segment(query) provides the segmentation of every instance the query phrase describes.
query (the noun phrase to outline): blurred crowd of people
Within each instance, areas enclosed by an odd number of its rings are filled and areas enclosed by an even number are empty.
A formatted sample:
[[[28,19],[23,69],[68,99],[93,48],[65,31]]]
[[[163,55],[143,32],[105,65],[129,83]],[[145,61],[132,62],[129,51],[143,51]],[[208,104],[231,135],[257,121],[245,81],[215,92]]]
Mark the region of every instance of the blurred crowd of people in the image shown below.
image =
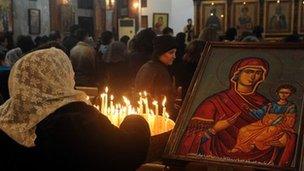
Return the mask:
[[[187,19],[187,25],[182,29],[185,31],[177,33],[173,38],[174,33],[173,29],[168,27],[164,28],[161,34],[157,34],[151,27],[140,31],[131,39],[126,35],[117,40],[115,34],[109,31],[103,32],[98,39],[94,40],[92,36],[85,30],[76,25],[72,26],[69,34],[63,38],[59,31],[53,31],[48,35],[38,36],[34,39],[28,35],[19,35],[15,44],[12,33],[0,33],[0,60],[1,64],[0,71],[1,87],[0,87],[2,103],[6,101],[9,97],[7,82],[10,70],[16,62],[26,54],[41,48],[56,47],[63,50],[69,57],[72,63],[75,74],[75,78],[76,86],[98,87],[102,89],[107,85],[113,92],[111,93],[118,97],[125,95],[132,98],[138,91],[148,91],[150,96],[154,99],[160,99],[166,96],[171,104],[173,118],[175,118],[182,100],[185,96],[204,48],[207,41],[236,42],[264,42],[263,35],[263,28],[259,26],[255,27],[252,31],[247,31],[238,36],[237,28],[229,28],[224,35],[219,35],[213,27],[203,28],[197,38],[194,35],[194,27],[191,19]],[[302,37],[298,35],[290,35],[281,40],[285,42],[299,42],[303,41]],[[164,59],[166,55],[173,59]]]

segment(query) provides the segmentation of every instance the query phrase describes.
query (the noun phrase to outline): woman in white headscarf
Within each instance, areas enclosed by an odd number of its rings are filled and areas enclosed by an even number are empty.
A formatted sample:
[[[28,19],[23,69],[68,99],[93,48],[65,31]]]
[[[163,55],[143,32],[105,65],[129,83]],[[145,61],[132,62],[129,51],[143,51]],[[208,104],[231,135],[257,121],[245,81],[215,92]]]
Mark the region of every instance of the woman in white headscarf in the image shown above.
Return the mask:
[[[69,59],[62,50],[51,48],[50,49],[40,50],[27,54],[15,64],[11,71],[9,79],[9,85],[10,99],[0,107],[0,144],[2,156],[0,156],[0,162],[3,155],[12,156],[9,164],[4,163],[11,171],[13,167],[17,170],[27,168],[22,164],[24,163],[32,169],[47,170],[109,170],[121,170],[120,166],[132,170],[136,169],[145,159],[149,142],[150,133],[147,123],[140,117],[132,117],[126,118],[119,129],[112,125],[108,119],[94,108],[87,99],[85,94],[74,89],[74,73]],[[16,149],[23,149],[24,153],[16,152]],[[31,161],[34,157],[36,161]],[[3,144],[9,147],[3,147]]]

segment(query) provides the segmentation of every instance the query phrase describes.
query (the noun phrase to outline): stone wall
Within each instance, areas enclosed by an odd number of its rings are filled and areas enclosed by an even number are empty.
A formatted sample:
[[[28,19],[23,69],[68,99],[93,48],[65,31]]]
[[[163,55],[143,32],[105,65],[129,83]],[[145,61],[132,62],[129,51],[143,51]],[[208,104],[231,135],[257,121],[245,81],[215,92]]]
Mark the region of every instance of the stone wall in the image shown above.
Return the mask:
[[[24,34],[22,35],[27,35],[29,34],[28,13],[28,9],[38,9],[40,10],[41,30],[40,35],[42,35],[49,34],[50,30],[50,18],[49,1],[47,0],[37,0],[33,1],[29,0],[14,0],[13,3],[13,10],[14,30],[14,35],[15,39],[18,35]],[[32,35],[34,37],[38,35]]]

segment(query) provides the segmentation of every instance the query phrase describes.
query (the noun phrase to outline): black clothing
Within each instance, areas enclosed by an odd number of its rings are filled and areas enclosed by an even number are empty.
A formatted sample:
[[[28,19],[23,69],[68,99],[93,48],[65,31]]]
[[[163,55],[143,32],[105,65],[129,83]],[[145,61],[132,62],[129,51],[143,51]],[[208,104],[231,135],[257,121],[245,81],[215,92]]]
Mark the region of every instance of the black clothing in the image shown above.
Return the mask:
[[[106,63],[105,65],[106,85],[110,87],[112,91],[110,92],[115,96],[113,97],[118,97],[125,96],[129,97],[131,96],[127,93],[130,93],[130,81],[128,69],[128,62],[126,61],[119,61],[121,62],[111,63]]]
[[[150,134],[149,128],[146,122],[143,118],[136,116],[127,117],[120,127],[120,129],[112,125],[108,119],[97,111],[94,107],[88,105],[83,102],[73,102],[58,109],[38,124],[36,128],[36,133],[37,137],[35,141],[36,146],[32,148],[25,148],[15,143],[4,134],[0,134],[0,141],[2,144],[1,154],[7,156],[12,156],[13,162],[6,162],[14,166],[16,170],[27,170],[28,167],[34,170],[74,170],[93,171],[109,170],[113,171],[128,170],[135,170],[140,164],[144,162],[147,152],[149,144]],[[21,148],[23,153],[16,152],[16,148]],[[3,153],[7,146],[10,148]]]
[[[153,99],[155,99],[160,102],[163,100],[164,96],[168,97],[167,98],[167,105],[170,116],[174,119],[175,119],[176,115],[175,117],[176,112],[174,110],[174,97],[173,80],[168,70],[167,66],[158,60],[150,60],[150,61],[143,65],[139,71],[138,72],[135,81],[135,89],[139,91],[147,91],[151,95]]]
[[[79,41],[75,36],[71,35],[70,35],[66,37],[65,37],[62,43],[65,48],[66,48],[68,53],[67,55],[69,56],[70,52],[71,49],[76,46]]]
[[[193,77],[197,67],[197,63],[190,63],[192,62],[186,63],[184,62],[182,65],[181,69],[179,73],[178,79],[181,87],[182,87],[182,98],[183,100],[185,96],[190,85],[191,81]]]
[[[145,52],[134,52],[136,51],[132,52],[131,53],[129,56],[129,73],[131,84],[134,84],[133,80],[134,82],[137,73],[142,66],[151,59],[151,53]]]
[[[11,97],[9,95],[8,85],[8,81],[10,72],[10,68],[9,67],[1,66],[0,69],[0,94],[2,98],[0,102],[0,104],[2,104]]]

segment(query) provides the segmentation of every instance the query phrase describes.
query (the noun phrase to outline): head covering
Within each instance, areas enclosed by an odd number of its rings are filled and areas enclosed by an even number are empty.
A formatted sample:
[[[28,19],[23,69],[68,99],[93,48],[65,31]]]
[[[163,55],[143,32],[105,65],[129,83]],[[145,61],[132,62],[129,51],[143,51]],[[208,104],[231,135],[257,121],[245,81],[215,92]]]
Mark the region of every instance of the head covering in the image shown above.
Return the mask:
[[[55,48],[48,49],[36,51],[28,54],[19,60],[17,62],[12,68],[9,79],[9,85],[10,99],[0,107],[0,128],[12,138],[19,143],[28,147],[34,146],[34,141],[36,137],[35,130],[36,125],[56,110],[61,107],[72,102],[81,101],[86,102],[87,104],[91,103],[86,99],[86,94],[82,92],[74,90],[74,85],[75,85],[73,68],[69,59],[63,51]]]
[[[17,47],[19,48],[15,48],[7,52],[6,56],[5,57],[5,61],[6,65],[10,66],[11,67],[20,59],[22,55],[22,51],[21,48]]]
[[[154,39],[153,44],[153,52],[152,56],[154,59],[158,59],[161,55],[173,49],[176,49],[178,46],[176,41],[172,36],[168,35],[161,35],[163,36],[158,36]]]
[[[230,71],[230,73],[229,77],[232,84],[231,83],[231,88],[236,88],[237,82],[238,81],[239,75],[243,69],[248,68],[258,68],[262,70],[263,72],[263,74],[260,80],[254,85],[253,92],[250,93],[254,93],[259,84],[265,80],[267,75],[269,71],[269,65],[267,61],[261,58],[253,57],[248,57],[239,60],[236,62],[235,62]]]

